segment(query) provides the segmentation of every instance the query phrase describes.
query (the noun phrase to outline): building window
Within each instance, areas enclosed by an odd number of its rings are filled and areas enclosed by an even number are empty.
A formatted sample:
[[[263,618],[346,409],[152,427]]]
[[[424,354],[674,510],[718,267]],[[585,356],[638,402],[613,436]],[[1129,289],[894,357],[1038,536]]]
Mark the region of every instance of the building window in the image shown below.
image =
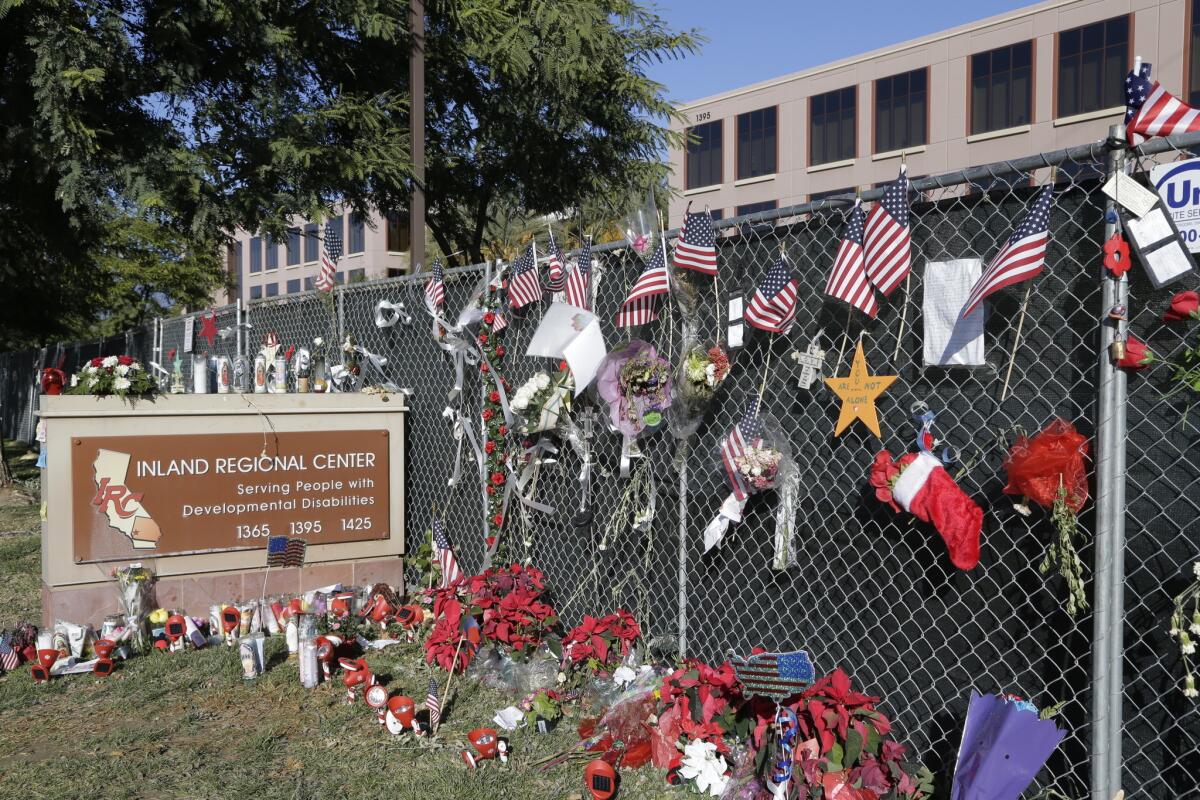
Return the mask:
[[[387,252],[398,253],[407,252],[410,248],[410,217],[407,211],[389,212],[387,216]]]
[[[817,165],[856,158],[856,86],[818,95],[810,98],[810,165]]]
[[[240,276],[241,274],[243,259],[243,244],[240,240],[234,243],[232,254],[233,261],[232,268],[233,274]]]
[[[1191,0],[1190,30],[1188,32],[1189,40],[1188,93],[1188,103],[1194,107],[1200,104],[1200,0]]]
[[[337,235],[342,238],[343,244],[343,249],[345,249],[344,228],[344,219],[343,215],[338,215],[340,216],[327,218],[325,222],[325,229],[322,231],[332,228]]]
[[[287,293],[292,294],[300,291],[301,283],[301,279],[298,278],[294,279],[289,279],[287,282]]]
[[[269,235],[265,239],[266,252],[265,263],[266,270],[270,271],[278,268],[278,246],[279,242]]]
[[[366,281],[365,268],[349,270],[347,280],[348,283],[354,283]]]
[[[1029,124],[1031,119],[1032,42],[1026,41],[971,56],[971,109],[970,134],[977,134]]]
[[[261,299],[263,295],[262,286],[257,285],[250,287],[250,299]]]
[[[709,212],[710,216],[713,221],[718,221],[724,218],[724,213],[723,209],[711,209]]]
[[[304,278],[304,290],[309,291],[314,289],[314,278],[310,276]]]
[[[875,81],[875,152],[884,153],[927,144],[926,122],[928,105],[927,96],[928,69],[924,68]]]
[[[262,270],[262,238],[256,236],[249,239],[249,270],[250,274],[260,273]]]
[[[273,297],[278,296],[279,292],[279,287],[278,283],[271,283],[266,285],[266,297]]]
[[[738,115],[737,120],[737,179],[741,180],[774,174],[776,170],[777,144],[777,107],[770,107]]]
[[[288,230],[286,261],[288,267],[300,264],[301,248],[301,232],[299,228],[291,228]]]
[[[722,180],[723,136],[722,120],[718,120],[686,129],[688,140],[685,153],[686,169],[686,188],[690,189],[720,184]]]
[[[738,217],[776,209],[778,205],[776,200],[760,202],[742,205],[736,207],[735,216]]]
[[[1129,16],[1121,16],[1104,21],[1059,33],[1058,50],[1057,117],[1066,117],[1124,105],[1124,82],[1129,66]]]
[[[319,244],[318,227],[316,223],[309,223],[304,226],[304,263],[317,262],[319,250]]]
[[[335,273],[335,283],[338,285],[343,285],[345,282],[345,273],[340,271]]]
[[[349,233],[347,246],[346,250],[347,254],[363,253],[365,249],[365,221],[363,216],[357,213],[351,213],[349,221]]]

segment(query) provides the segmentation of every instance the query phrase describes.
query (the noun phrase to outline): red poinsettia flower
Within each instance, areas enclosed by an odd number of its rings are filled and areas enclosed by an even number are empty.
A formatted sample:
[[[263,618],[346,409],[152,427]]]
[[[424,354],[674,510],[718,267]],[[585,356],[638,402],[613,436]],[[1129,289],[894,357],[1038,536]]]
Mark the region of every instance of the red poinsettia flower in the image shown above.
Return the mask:
[[[462,604],[456,600],[449,600],[444,604],[442,616],[437,620],[424,645],[427,663],[432,664],[437,663],[442,670],[460,672],[465,670],[474,654],[474,648],[458,646],[465,637],[462,629],[463,617]]]

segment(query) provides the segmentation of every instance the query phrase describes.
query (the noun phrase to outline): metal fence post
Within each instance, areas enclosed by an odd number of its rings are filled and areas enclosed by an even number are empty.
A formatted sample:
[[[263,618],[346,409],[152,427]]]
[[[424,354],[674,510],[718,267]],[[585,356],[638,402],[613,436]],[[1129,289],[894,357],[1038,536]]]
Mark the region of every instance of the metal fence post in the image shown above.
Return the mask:
[[[1110,354],[1111,343],[1126,336],[1125,321],[1100,325],[1099,377],[1096,440],[1096,504],[1092,710],[1092,756],[1091,787],[1093,800],[1110,800],[1121,784],[1121,737],[1122,705],[1125,466],[1125,426],[1126,376],[1115,364]],[[1116,279],[1102,266],[1102,321],[1114,305],[1127,303],[1128,283],[1124,278]],[[1116,124],[1109,129],[1108,176],[1124,169],[1124,131]],[[1116,212],[1116,204],[1111,200],[1106,203],[1105,241],[1118,229],[1115,221],[1108,221]]]

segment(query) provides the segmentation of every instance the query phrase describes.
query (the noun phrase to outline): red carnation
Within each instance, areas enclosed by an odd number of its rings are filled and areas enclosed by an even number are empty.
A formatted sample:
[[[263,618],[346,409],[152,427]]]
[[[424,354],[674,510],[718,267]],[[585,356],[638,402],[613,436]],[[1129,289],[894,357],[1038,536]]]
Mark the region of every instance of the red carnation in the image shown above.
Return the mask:
[[[134,363],[134,359],[127,355],[123,355],[118,357],[118,363],[122,365],[129,366]]]
[[[494,390],[489,393],[489,401],[493,403],[498,403],[500,398],[499,391]]]
[[[505,480],[505,476],[503,472],[498,471],[491,474],[491,479],[492,483],[496,486],[504,485],[503,484]]]
[[[488,536],[490,537],[486,537],[486,544],[489,549],[493,547],[496,541],[496,537],[492,536]]]
[[[495,447],[495,441],[489,440],[485,443],[484,448],[486,453],[490,454],[494,451]]]
[[[490,370],[489,365],[485,362],[480,364],[480,371],[487,374]]]
[[[490,486],[486,486],[486,491],[488,495],[493,495],[497,492],[496,491],[495,487],[488,485]]]
[[[503,514],[498,513],[493,516],[491,520],[493,525],[498,527],[502,525],[503,521]]]
[[[506,425],[499,425],[499,432],[500,436],[504,436],[508,434],[508,429]]]
[[[498,345],[495,350],[497,357],[504,357],[506,350],[502,345]]]
[[[1171,299],[1170,306],[1163,316],[1163,320],[1168,322],[1185,320],[1190,317],[1200,319],[1200,295],[1195,291],[1185,291],[1175,294]]]
[[[484,409],[482,413],[482,419],[485,421],[490,421],[494,415],[492,409]]]
[[[100,367],[103,362],[103,357],[97,357],[92,359],[89,363],[90,366],[95,367]]]
[[[565,371],[569,369],[569,366],[566,360],[561,360],[558,365],[558,369],[561,371]]]
[[[490,325],[494,322],[495,318],[495,314],[489,310],[484,316],[483,319],[485,323]]]
[[[478,336],[478,340],[480,344],[486,344],[488,341],[488,335],[485,333],[480,333]]]

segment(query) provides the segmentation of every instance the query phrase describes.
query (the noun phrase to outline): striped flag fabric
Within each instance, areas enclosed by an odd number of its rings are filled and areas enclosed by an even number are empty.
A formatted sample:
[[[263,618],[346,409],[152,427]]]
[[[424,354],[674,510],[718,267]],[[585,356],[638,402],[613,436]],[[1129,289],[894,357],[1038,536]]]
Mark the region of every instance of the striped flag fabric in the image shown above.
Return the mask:
[[[645,324],[658,318],[657,307],[657,297],[667,292],[669,287],[665,256],[665,243],[660,239],[649,262],[645,263],[644,268],[618,312],[616,322],[618,327],[630,327]]]
[[[436,682],[434,678],[430,677],[425,701],[425,705],[429,712],[429,723],[431,732],[435,732],[440,722],[441,708]]]
[[[326,224],[322,243],[320,271],[315,281],[316,288],[321,291],[328,292],[334,288],[337,263],[343,253],[343,244],[340,231],[336,229],[332,221]]]
[[[1028,213],[1016,227],[1005,244],[989,264],[972,289],[964,306],[963,317],[969,316],[989,296],[999,290],[1032,278],[1040,273],[1045,263],[1045,256],[1049,240],[1048,222],[1052,196],[1052,186],[1048,184],[1042,188]]]
[[[752,492],[746,479],[737,466],[736,460],[743,455],[747,446],[761,443],[763,435],[763,427],[759,412],[759,401],[757,397],[753,397],[748,404],[743,418],[722,441],[719,448],[723,467],[736,499],[740,501],[746,500]]]
[[[876,317],[878,306],[865,267],[865,255],[863,245],[865,216],[860,201],[856,200],[855,204],[849,215],[825,290],[825,294],[843,300],[872,317]]]
[[[715,244],[715,233],[711,215],[706,211],[692,214],[689,203],[680,236],[676,243],[674,253],[674,263],[677,268],[689,269],[713,276],[717,275],[717,258]]]
[[[434,554],[440,569],[441,575],[439,586],[443,589],[456,583],[461,579],[462,574],[451,543],[440,520],[435,518],[432,523],[432,535]]]
[[[561,250],[556,243],[552,229],[549,234],[549,252],[548,271],[546,287],[549,292],[560,292],[564,290],[567,281],[566,262]]]
[[[276,568],[289,567],[303,567],[305,560],[307,543],[305,539],[282,536],[268,537],[267,558],[267,566]]]
[[[426,283],[424,290],[427,306],[432,310],[439,308],[444,304],[445,297],[444,268],[440,258],[435,258],[431,271],[431,276]]]
[[[11,671],[17,668],[20,662],[20,657],[12,645],[12,634],[5,632],[0,638],[0,668],[6,671]]]
[[[797,310],[798,282],[781,254],[777,261],[766,274],[747,305],[743,314],[744,320],[753,327],[773,333],[787,332],[794,320]]]
[[[1125,81],[1126,101],[1126,112],[1125,119],[1127,140],[1135,146],[1154,136],[1163,136],[1200,131],[1200,111],[1186,104],[1167,91],[1156,81],[1151,80],[1152,64],[1143,62],[1138,70],[1130,70]]]
[[[574,268],[569,272],[566,289],[566,299],[567,303],[579,308],[590,311],[590,276],[592,256],[591,251],[591,242],[590,237],[584,240],[583,247],[578,256]]]
[[[815,669],[806,651],[798,650],[786,653],[759,653],[744,659],[736,659],[732,661],[735,673],[743,688],[743,694],[749,697],[764,696],[782,701],[803,691],[815,679]]]
[[[536,266],[536,253],[534,243],[530,243],[514,263],[508,283],[508,292],[509,304],[514,310],[540,300],[542,296],[542,291]]]
[[[911,270],[911,243],[909,221],[909,181],[905,165],[901,167],[899,177],[887,186],[881,199],[875,205],[867,217],[864,235],[864,251],[867,276],[880,292],[886,296],[902,283]]]

